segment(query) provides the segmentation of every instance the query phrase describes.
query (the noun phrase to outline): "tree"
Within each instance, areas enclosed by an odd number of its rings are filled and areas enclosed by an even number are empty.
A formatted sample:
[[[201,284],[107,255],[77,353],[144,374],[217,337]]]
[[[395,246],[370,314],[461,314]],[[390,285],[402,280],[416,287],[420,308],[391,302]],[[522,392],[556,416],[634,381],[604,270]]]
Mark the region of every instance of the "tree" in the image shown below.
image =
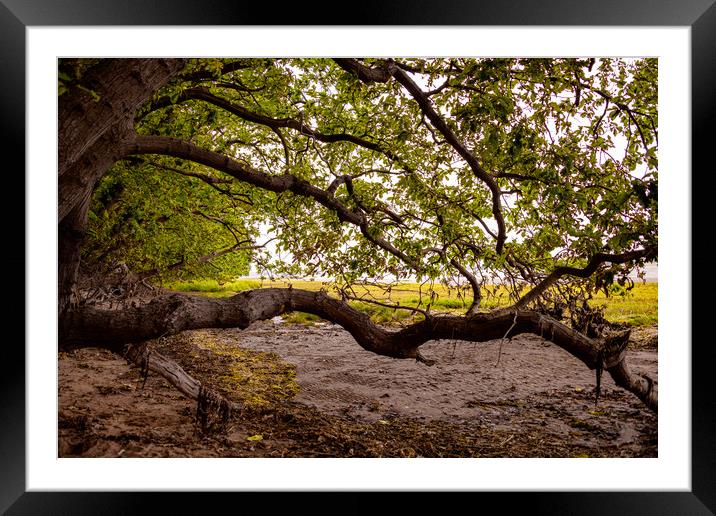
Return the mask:
[[[603,370],[655,411],[658,397],[651,379],[630,372],[624,357],[629,331],[613,331],[595,319],[585,303],[593,291],[627,283],[630,272],[657,258],[657,62],[653,59],[367,59],[134,59],[66,60],[60,63],[59,118],[59,320],[61,349],[98,344],[122,353],[125,345],[193,328],[239,327],[289,311],[309,312],[344,326],[366,350],[392,357],[432,362],[420,353],[421,344],[439,337],[483,342],[527,332],[540,334],[581,360],[599,376]],[[233,255],[239,268],[250,256],[260,268],[286,274],[327,274],[334,278],[340,296],[294,289],[259,289],[222,300],[179,295],[158,295],[149,302],[108,308],[84,299],[78,283],[87,264],[125,261],[143,276]],[[367,280],[397,281],[411,277],[429,285],[441,279],[467,287],[471,295],[463,316],[431,312],[429,302],[411,310],[418,315],[417,321],[397,331],[380,327],[348,303],[355,297],[352,285]],[[193,379],[167,372],[176,368],[161,357],[149,357],[136,345],[131,352],[170,377],[186,393],[197,398],[201,389]],[[512,299],[509,307],[487,312],[480,306],[485,285],[500,286]],[[259,240],[262,226],[275,236],[276,246],[292,260],[272,261]],[[182,215],[182,235],[164,234],[163,221]],[[210,226],[220,231],[199,246],[193,228]],[[113,212],[112,202],[123,195],[129,212]],[[151,257],[137,260],[135,247]]]

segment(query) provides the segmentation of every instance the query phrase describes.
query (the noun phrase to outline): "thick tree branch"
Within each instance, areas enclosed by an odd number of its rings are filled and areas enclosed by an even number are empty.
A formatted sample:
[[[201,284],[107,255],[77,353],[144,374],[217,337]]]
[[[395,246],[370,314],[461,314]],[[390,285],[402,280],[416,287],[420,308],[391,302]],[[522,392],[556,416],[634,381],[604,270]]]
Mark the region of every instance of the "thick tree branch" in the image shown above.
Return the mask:
[[[658,405],[658,392],[653,380],[647,376],[636,374],[631,372],[626,361],[622,360],[613,366],[606,369],[617,385],[633,393],[641,400],[645,403],[645,405],[656,412]]]
[[[556,283],[562,276],[569,275],[584,278],[591,276],[597,269],[602,264],[607,262],[615,264],[621,264],[631,262],[643,258],[648,259],[656,256],[656,248],[648,248],[617,254],[598,253],[593,256],[585,267],[581,269],[563,266],[557,268],[531,290],[519,299],[514,306],[516,308],[523,308],[535,300],[550,287]]]
[[[295,194],[312,198],[325,207],[335,212],[341,221],[345,221],[358,226],[364,237],[417,270],[421,268],[419,263],[376,234],[369,226],[365,214],[347,208],[326,191],[312,185],[306,181],[288,174],[272,175],[254,169],[227,156],[204,149],[186,141],[167,137],[149,136],[137,136],[133,141],[125,145],[122,151],[126,156],[140,154],[155,154],[166,155],[193,161],[226,173],[238,180],[277,193],[290,191]]]
[[[186,89],[174,102],[168,95],[152,103],[151,110],[159,109],[177,103],[184,102],[188,100],[200,100],[220,108],[246,121],[268,127],[275,131],[281,128],[288,128],[308,137],[324,143],[349,142],[361,147],[383,154],[397,163],[401,163],[400,158],[389,149],[385,149],[377,143],[347,133],[330,134],[319,132],[306,125],[302,121],[291,118],[273,118],[258,114],[211,93],[207,88],[201,87]]]
[[[355,59],[347,58],[334,58],[334,61],[342,68],[347,71],[356,75],[363,83],[380,82],[387,82],[390,78],[390,74],[385,68],[374,68],[364,65]]]
[[[477,342],[502,339],[509,329],[511,335],[526,333],[538,334],[569,352],[592,370],[608,365],[607,369],[621,385],[633,392],[638,391],[645,385],[626,369],[621,348],[615,351],[614,356],[606,355],[600,343],[543,314],[527,310],[506,310],[462,316],[428,316],[423,320],[397,331],[391,331],[374,324],[369,316],[353,308],[344,301],[330,297],[326,293],[292,289],[269,288],[243,292],[229,298],[196,297],[178,294],[156,299],[144,305],[116,310],[106,310],[84,305],[73,310],[60,320],[59,336],[61,350],[89,346],[102,346],[120,353],[125,344],[178,333],[185,330],[209,327],[223,328],[232,327],[245,328],[254,321],[269,319],[287,312],[296,311],[311,313],[340,325],[350,333],[361,347],[374,353],[395,358],[421,358],[418,347],[429,341],[439,339],[453,339]],[[649,396],[644,402],[656,411],[656,396]]]
[[[354,59],[335,59],[338,65],[345,69],[354,73],[364,82],[386,82],[389,76],[393,76],[411,95],[418,104],[423,113],[448,142],[468,164],[476,177],[482,181],[490,190],[492,195],[492,211],[498,227],[496,250],[499,255],[501,253],[506,239],[506,228],[500,200],[501,191],[496,181],[481,165],[475,156],[468,150],[433,107],[429,97],[407,74],[404,70],[393,61],[388,60],[386,68],[373,68],[366,66]]]
[[[506,239],[506,228],[502,210],[500,196],[501,192],[499,186],[495,180],[481,165],[475,156],[468,150],[433,107],[430,98],[420,88],[401,68],[396,66],[389,61],[387,70],[411,95],[418,104],[421,110],[434,126],[443,136],[447,141],[469,165],[474,175],[479,179],[490,189],[492,196],[492,212],[498,227],[496,250],[499,255],[501,253]]]

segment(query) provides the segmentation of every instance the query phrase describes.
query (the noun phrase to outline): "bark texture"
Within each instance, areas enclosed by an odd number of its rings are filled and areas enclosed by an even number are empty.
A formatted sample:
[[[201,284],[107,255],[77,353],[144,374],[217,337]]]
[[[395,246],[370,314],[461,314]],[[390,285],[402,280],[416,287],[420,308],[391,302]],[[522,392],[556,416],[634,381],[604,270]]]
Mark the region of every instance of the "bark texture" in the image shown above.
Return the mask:
[[[505,310],[468,316],[429,316],[425,319],[395,332],[374,324],[367,315],[356,310],[346,303],[321,292],[274,288],[247,291],[228,298],[207,298],[176,294],[156,299],[144,305],[118,310],[105,310],[89,306],[76,308],[60,321],[60,346],[66,349],[88,346],[102,346],[120,353],[126,344],[177,333],[188,329],[233,327],[246,328],[251,322],[268,319],[291,311],[311,313],[338,324],[348,331],[365,350],[395,358],[411,358],[430,363],[420,354],[419,347],[430,340],[445,339],[481,342],[509,337],[523,333],[536,334],[559,346],[580,360],[590,369],[607,370],[617,384],[635,394],[652,410],[657,411],[657,396],[651,381],[630,372],[624,360],[625,339],[620,346],[605,346],[604,342],[593,339],[546,315],[531,310]]]
[[[197,401],[197,418],[201,431],[205,432],[218,423],[222,425],[226,423],[233,412],[241,411],[242,405],[227,399],[219,393],[206,386],[191,376],[175,362],[154,351],[150,351],[145,344],[128,346],[125,356],[128,360],[140,366],[146,374],[152,371],[165,379],[187,397]]]
[[[73,289],[76,283],[80,257],[80,251],[86,228],[88,211],[92,193],[98,181],[111,165],[120,158],[124,143],[135,138],[134,117],[138,107],[151,98],[154,93],[185,66],[185,59],[105,59],[89,69],[79,82],[58,98],[58,171],[59,269],[58,273],[59,313],[63,314],[75,302]]]

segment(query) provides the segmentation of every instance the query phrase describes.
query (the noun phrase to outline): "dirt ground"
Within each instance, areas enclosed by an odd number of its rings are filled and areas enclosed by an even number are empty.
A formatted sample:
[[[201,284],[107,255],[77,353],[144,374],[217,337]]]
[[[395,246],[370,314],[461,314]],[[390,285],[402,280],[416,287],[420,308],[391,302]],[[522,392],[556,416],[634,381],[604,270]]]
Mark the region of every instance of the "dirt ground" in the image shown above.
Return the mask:
[[[602,378],[601,394],[595,406],[595,374],[568,353],[534,335],[523,335],[502,343],[498,340],[478,344],[459,341],[432,341],[421,347],[423,355],[438,362],[431,367],[411,360],[396,360],[366,352],[340,327],[323,322],[311,327],[286,324],[279,319],[254,324],[245,330],[201,330],[166,339],[156,345],[159,351],[177,360],[194,376],[210,384],[230,365],[241,361],[242,382],[249,386],[253,373],[262,382],[259,404],[233,414],[227,424],[201,432],[196,423],[196,404],[153,373],[144,378],[138,367],[130,367],[123,358],[97,348],[61,354],[59,361],[59,457],[86,457],[657,457],[657,418],[635,396],[616,387],[607,373]],[[656,327],[635,331],[628,358],[632,370],[657,378]],[[239,359],[227,356],[232,348],[242,351]],[[241,395],[223,389],[223,393],[242,402]]]

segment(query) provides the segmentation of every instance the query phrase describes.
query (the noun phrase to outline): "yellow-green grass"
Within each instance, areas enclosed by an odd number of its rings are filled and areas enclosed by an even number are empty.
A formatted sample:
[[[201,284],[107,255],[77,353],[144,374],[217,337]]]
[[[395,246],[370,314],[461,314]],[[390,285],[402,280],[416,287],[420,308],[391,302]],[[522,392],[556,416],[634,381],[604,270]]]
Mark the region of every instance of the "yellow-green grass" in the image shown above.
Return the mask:
[[[636,326],[652,325],[658,323],[658,283],[653,283],[635,284],[631,291],[626,292],[624,296],[613,295],[608,298],[601,292],[591,301],[591,306],[606,305],[605,317],[610,321],[626,323]]]
[[[352,296],[359,299],[350,301],[352,306],[371,315],[375,322],[384,323],[408,321],[417,314],[409,310],[391,308],[378,305],[371,301],[406,307],[426,309],[429,305],[431,310],[455,313],[464,313],[471,301],[470,289],[461,291],[438,284],[432,286],[432,298],[429,286],[412,283],[404,283],[387,290],[377,286],[368,286],[362,285],[353,287]],[[597,294],[590,304],[594,306],[606,305],[605,315],[608,320],[638,326],[655,324],[658,320],[658,285],[654,283],[636,284],[632,290],[620,295],[612,295],[608,298],[602,293]],[[317,281],[293,280],[272,281],[253,279],[240,279],[235,281],[220,284],[214,280],[196,280],[184,282],[175,282],[164,286],[173,290],[198,293],[209,296],[224,297],[249,289],[274,287],[283,288],[290,286],[294,288],[315,291],[323,289],[329,294],[337,296],[331,284]],[[507,291],[503,288],[486,287],[483,291],[483,299],[480,309],[488,310],[498,307],[508,306],[515,300],[510,300]],[[294,313],[287,316],[290,322],[311,324],[321,319],[314,315]]]
[[[164,285],[167,289],[183,292],[206,293],[218,293],[223,296],[242,291],[261,287],[261,283],[259,280],[247,279],[239,279],[229,282],[219,282],[214,279],[195,279],[193,280],[169,282]]]

